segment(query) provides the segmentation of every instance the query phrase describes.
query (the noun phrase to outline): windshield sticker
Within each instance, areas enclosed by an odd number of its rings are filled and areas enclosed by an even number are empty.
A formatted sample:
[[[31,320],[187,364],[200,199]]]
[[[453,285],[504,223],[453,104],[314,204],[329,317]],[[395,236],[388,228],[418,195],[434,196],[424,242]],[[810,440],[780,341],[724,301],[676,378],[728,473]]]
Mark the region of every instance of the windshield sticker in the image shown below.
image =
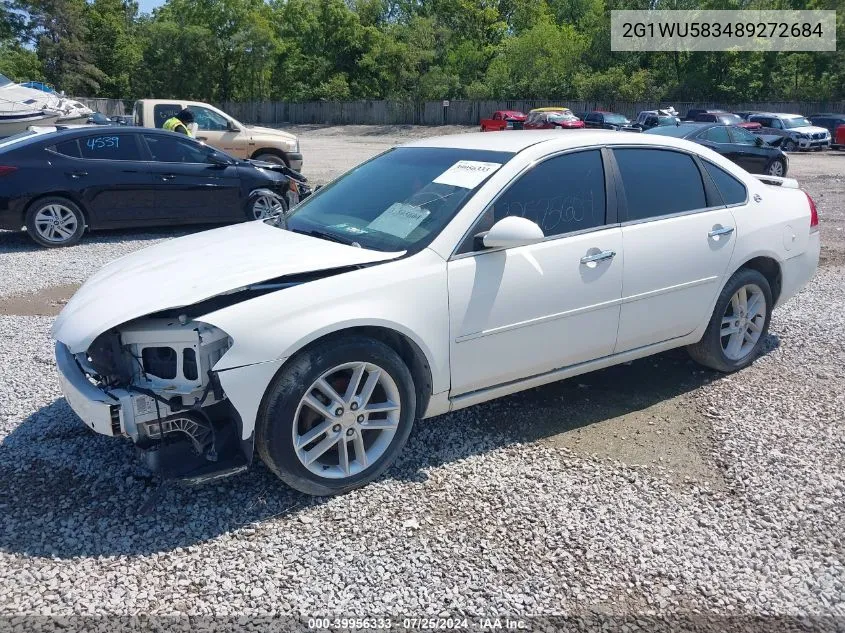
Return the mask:
[[[439,176],[432,181],[435,183],[454,186],[469,189],[473,189],[499,168],[502,164],[498,163],[465,160],[461,160],[453,165]]]
[[[369,233],[366,230],[347,223],[341,223],[339,224],[332,225],[332,228],[336,228],[348,233],[359,235]]]
[[[430,211],[407,203],[399,202],[390,206],[379,216],[367,225],[367,228],[404,239],[430,215]]]

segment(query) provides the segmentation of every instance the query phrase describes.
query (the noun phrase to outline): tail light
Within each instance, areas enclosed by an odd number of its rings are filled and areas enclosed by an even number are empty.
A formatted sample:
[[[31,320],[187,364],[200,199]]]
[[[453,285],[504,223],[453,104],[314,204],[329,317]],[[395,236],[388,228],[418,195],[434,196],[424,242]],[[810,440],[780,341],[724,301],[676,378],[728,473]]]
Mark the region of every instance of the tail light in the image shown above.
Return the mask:
[[[13,166],[4,166],[0,165],[0,177],[9,175],[16,171],[17,171],[18,168]]]
[[[811,232],[819,231],[819,221],[817,208],[815,203],[809,194],[805,192],[809,203],[810,211],[810,228]]]

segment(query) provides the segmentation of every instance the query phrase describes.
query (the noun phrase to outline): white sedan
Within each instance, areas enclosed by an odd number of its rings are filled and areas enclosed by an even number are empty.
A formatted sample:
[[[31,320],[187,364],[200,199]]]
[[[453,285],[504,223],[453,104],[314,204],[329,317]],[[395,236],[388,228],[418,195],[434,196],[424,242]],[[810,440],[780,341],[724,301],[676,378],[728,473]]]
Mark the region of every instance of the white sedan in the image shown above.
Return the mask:
[[[814,276],[821,249],[814,201],[790,179],[751,175],[706,147],[670,137],[588,130],[459,135],[423,140],[389,150],[340,177],[281,218],[216,229],[163,243],[112,262],[92,277],[69,302],[53,326],[60,380],[68,403],[93,430],[109,436],[127,436],[146,452],[148,463],[168,476],[199,480],[242,470],[258,455],[287,485],[310,494],[327,495],[345,492],[377,478],[399,455],[416,419],[429,417],[565,378],[682,346],[704,366],[728,373],[750,365],[762,348],[773,308],[789,299]]]

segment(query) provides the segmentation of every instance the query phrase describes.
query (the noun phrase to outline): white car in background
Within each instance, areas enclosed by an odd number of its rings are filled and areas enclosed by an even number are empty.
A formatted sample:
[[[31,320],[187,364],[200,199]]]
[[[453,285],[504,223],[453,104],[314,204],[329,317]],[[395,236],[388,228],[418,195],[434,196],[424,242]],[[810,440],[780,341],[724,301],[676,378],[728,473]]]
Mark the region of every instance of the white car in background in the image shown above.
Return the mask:
[[[773,307],[789,299],[815,275],[820,247],[816,207],[794,180],[751,175],[710,149],[677,138],[580,129],[564,135],[551,132],[476,133],[427,139],[389,150],[319,190],[284,218],[221,228],[165,242],[110,263],[87,281],[62,311],[53,328],[60,380],[69,405],[99,434],[130,437],[166,475],[195,479],[220,476],[245,468],[255,451],[286,484],[306,493],[325,495],[345,492],[375,479],[398,457],[415,421],[572,376],[683,346],[703,365],[728,373],[748,366],[761,351]]]
[[[780,148],[786,151],[807,150],[811,149],[818,150],[829,148],[831,144],[831,134],[826,128],[813,125],[808,119],[801,115],[777,113],[754,113],[748,117],[747,121],[760,123],[762,128],[754,133],[770,142],[781,137]]]

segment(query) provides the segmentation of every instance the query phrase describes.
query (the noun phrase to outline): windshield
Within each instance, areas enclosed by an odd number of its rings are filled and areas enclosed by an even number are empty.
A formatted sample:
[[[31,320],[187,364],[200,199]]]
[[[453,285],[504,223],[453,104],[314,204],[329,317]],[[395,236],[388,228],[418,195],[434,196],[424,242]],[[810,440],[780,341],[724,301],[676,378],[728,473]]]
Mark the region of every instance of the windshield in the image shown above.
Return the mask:
[[[553,112],[548,115],[549,120],[577,120],[577,117],[571,112]]]
[[[734,114],[727,114],[723,115],[720,115],[717,117],[719,121],[724,124],[731,125],[742,123],[744,122],[742,118]]]
[[[670,116],[659,116],[658,119],[658,124],[662,126],[675,125],[678,121],[676,117]]]
[[[289,230],[346,243],[356,243],[364,248],[388,252],[416,250],[425,246],[444,228],[475,190],[512,157],[513,153],[462,149],[402,147],[391,150],[355,168],[308,198],[292,211],[286,224]]]
[[[783,124],[786,129],[791,129],[801,127],[809,126],[813,125],[805,118],[801,117],[796,117],[794,118],[787,118],[783,119]]]
[[[604,120],[609,123],[616,124],[626,124],[630,121],[624,116],[620,114],[604,114]]]
[[[0,75],[0,86],[4,86],[13,83],[10,79],[5,76],[1,74]]]

